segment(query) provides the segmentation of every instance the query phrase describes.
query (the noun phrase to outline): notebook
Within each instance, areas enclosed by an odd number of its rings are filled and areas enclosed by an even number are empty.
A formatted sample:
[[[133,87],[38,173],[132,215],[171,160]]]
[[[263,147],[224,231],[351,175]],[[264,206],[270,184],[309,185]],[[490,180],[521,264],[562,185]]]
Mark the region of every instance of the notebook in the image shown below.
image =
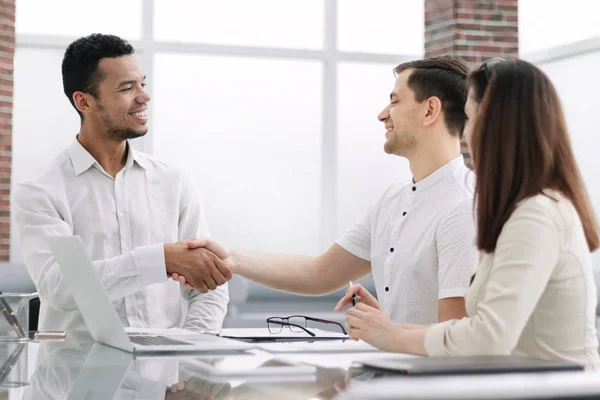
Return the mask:
[[[360,362],[364,367],[407,375],[444,375],[477,374],[513,373],[530,372],[563,371],[581,371],[585,369],[583,365],[565,361],[542,360],[533,358],[514,356],[476,356],[454,357],[430,357],[408,358],[404,356],[395,356],[395,357],[371,359],[362,359]]]

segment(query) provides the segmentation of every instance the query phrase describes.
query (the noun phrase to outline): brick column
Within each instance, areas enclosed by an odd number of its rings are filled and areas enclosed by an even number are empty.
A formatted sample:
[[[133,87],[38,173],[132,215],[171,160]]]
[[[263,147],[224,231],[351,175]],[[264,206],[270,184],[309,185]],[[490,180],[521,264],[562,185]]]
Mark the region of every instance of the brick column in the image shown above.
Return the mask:
[[[10,251],[10,199],[12,148],[12,122],[13,100],[13,81],[15,41],[15,0],[0,0],[0,261],[9,261]]]
[[[518,56],[518,0],[425,0],[425,57],[433,57],[443,55],[454,55],[462,58],[476,66],[487,59],[494,57],[514,58]],[[470,167],[470,158],[463,142],[462,150],[466,163]]]

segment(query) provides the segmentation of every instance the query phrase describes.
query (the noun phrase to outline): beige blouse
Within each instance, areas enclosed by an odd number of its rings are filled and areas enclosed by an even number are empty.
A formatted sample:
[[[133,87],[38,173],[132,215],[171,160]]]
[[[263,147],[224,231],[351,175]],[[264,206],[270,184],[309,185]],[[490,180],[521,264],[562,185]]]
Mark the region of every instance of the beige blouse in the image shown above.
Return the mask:
[[[430,356],[459,355],[496,355],[511,354],[546,359],[567,360],[583,364],[594,369],[599,369],[600,363],[595,325],[597,299],[590,254],[578,214],[570,201],[556,191],[546,191],[548,196],[538,195],[522,201],[504,225],[493,253],[482,253],[476,276],[466,296],[467,318],[436,324],[426,329],[425,348]]]

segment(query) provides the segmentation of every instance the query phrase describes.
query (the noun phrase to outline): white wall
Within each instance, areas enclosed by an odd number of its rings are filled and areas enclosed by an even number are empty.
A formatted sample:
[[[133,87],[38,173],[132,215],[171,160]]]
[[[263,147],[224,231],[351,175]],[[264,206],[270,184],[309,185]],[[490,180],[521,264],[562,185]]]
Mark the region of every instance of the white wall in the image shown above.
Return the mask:
[[[600,36],[600,1],[596,0],[519,0],[518,4],[519,10],[519,48],[520,54],[525,55],[569,44],[591,38]]]

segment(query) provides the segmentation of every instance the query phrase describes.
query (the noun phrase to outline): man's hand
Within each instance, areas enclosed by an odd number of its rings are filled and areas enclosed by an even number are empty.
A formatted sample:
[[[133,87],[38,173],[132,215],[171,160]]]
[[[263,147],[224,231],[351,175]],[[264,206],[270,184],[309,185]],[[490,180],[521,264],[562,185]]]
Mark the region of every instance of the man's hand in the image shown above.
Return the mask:
[[[209,250],[223,260],[227,259],[230,255],[228,251],[224,247],[218,243],[208,238],[200,238],[196,239],[187,241],[188,248],[192,249],[205,248]]]
[[[376,298],[369,293],[361,284],[355,284],[348,289],[345,295],[337,304],[334,311],[339,312],[347,305],[351,305],[352,303],[351,299],[354,294],[358,295],[357,296],[357,301],[365,304],[376,309],[380,309],[379,304]]]
[[[362,340],[382,350],[390,352],[398,352],[400,347],[398,342],[401,337],[402,329],[401,325],[393,322],[380,310],[369,306],[363,303],[359,303],[355,306],[350,308],[346,313],[346,321],[350,338],[357,340]]]
[[[228,270],[233,274],[235,265],[234,265],[229,253],[223,246],[218,243],[207,238],[200,238],[184,242],[190,250],[208,250],[222,260],[222,265],[225,265]],[[189,288],[193,286],[185,274],[176,272],[171,274],[172,279],[177,281]]]
[[[167,272],[173,279],[177,280],[182,276],[186,277],[183,283],[188,287],[192,287],[203,293],[213,290],[222,285],[231,279],[232,273],[227,264],[216,255],[208,249],[203,248],[191,249],[184,243],[176,243],[164,244],[166,267]]]

